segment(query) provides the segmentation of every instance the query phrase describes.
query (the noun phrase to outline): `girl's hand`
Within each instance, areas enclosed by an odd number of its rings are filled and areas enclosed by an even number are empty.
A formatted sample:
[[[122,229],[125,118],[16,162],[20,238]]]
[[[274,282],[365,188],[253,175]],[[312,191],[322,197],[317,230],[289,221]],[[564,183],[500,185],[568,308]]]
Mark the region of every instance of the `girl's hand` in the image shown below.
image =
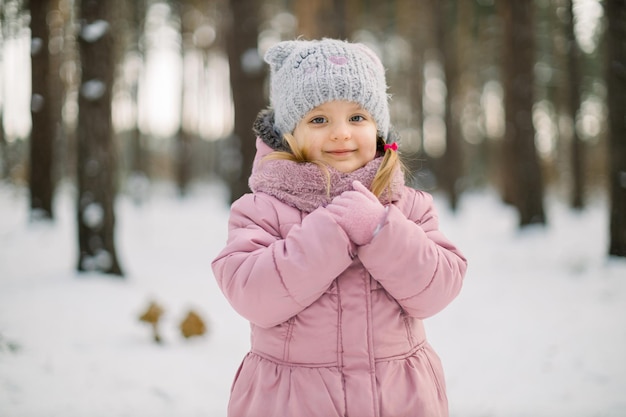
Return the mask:
[[[386,215],[386,210],[375,195],[370,192],[363,184],[358,181],[353,181],[353,191],[347,191],[334,198],[330,204],[326,207],[335,220],[344,230],[350,239],[357,245],[365,245],[371,241],[376,231],[384,220]]]

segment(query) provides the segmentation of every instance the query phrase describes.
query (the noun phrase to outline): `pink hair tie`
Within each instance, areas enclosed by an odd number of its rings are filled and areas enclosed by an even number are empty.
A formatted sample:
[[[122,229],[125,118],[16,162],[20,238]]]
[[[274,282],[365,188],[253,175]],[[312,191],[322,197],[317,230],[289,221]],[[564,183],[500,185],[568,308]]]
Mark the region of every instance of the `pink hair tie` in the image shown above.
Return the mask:
[[[392,142],[394,143],[384,145],[384,149],[385,151],[389,149],[394,150],[392,151],[397,151],[398,149],[398,144],[396,142]]]

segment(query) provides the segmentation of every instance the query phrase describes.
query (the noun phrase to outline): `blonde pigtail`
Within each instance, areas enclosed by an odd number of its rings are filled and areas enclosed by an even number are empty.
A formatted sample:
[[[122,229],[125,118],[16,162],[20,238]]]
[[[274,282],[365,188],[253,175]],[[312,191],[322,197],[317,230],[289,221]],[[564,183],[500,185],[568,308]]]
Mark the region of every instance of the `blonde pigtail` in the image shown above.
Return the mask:
[[[405,169],[404,165],[399,157],[397,150],[393,149],[386,149],[381,164],[372,182],[371,190],[373,194],[380,198],[386,191],[390,198],[391,183],[392,183],[396,170],[400,169],[403,173]]]

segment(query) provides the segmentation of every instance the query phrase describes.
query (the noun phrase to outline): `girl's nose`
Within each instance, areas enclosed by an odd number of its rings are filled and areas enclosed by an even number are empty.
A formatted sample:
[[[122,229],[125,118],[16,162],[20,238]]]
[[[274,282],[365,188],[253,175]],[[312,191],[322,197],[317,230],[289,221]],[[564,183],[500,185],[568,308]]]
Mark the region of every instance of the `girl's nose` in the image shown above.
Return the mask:
[[[332,135],[332,139],[335,140],[345,140],[349,138],[351,134],[350,130],[350,126],[347,123],[343,122],[338,122],[333,126]]]

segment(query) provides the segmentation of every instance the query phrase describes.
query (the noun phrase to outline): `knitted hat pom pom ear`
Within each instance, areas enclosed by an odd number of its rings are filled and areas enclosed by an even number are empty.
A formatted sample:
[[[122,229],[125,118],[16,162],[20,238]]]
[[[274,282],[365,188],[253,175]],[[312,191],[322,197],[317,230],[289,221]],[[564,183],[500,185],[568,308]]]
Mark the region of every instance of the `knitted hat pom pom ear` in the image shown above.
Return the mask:
[[[280,70],[285,60],[294,50],[298,46],[298,41],[284,41],[277,44],[271,48],[267,51],[264,58],[267,63],[270,64],[272,70],[276,71]]]

